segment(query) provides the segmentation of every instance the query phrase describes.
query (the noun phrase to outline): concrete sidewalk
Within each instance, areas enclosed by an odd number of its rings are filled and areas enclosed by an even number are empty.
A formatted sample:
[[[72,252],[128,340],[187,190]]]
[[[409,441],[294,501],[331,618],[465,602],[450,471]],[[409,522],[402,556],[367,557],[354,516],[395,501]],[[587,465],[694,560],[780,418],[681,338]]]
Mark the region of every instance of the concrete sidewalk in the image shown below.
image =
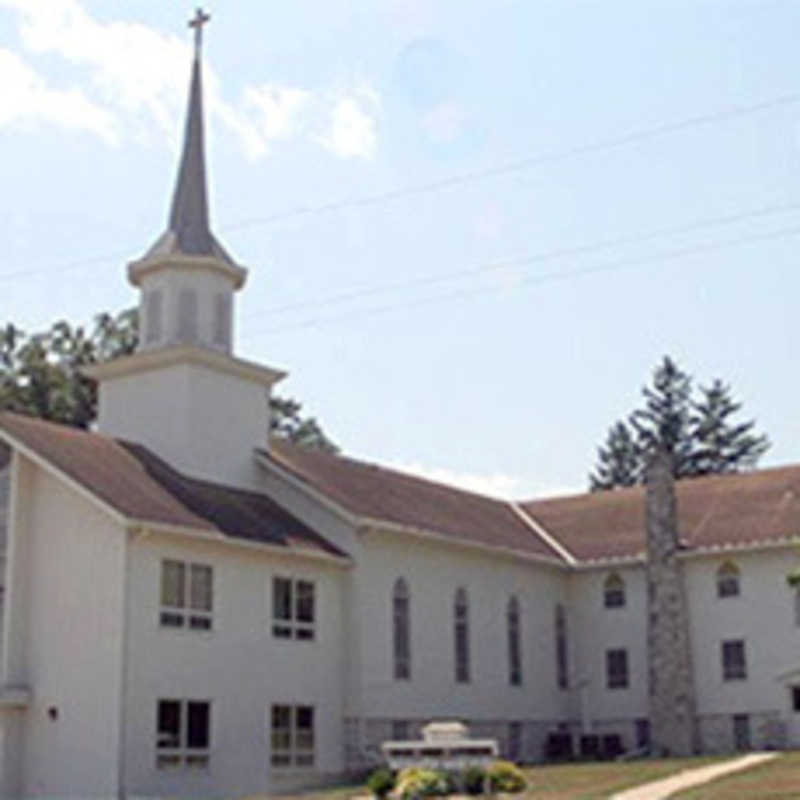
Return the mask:
[[[691,788],[708,782],[718,777],[746,769],[774,758],[779,754],[772,753],[755,753],[718,764],[686,770],[667,778],[645,784],[613,795],[610,800],[664,800],[676,792]]]

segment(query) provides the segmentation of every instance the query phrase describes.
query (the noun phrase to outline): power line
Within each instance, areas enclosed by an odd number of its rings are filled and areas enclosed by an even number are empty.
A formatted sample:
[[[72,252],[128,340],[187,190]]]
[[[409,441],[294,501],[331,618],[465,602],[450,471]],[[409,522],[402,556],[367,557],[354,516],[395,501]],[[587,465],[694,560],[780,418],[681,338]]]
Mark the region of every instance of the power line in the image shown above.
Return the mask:
[[[238,230],[256,225],[267,224],[303,216],[328,213],[351,208],[360,208],[429,192],[453,188],[466,184],[572,158],[614,149],[694,128],[713,124],[800,103],[800,93],[792,93],[755,104],[734,106],[714,112],[694,116],[648,128],[643,128],[625,135],[532,156],[493,167],[462,173],[440,180],[347,200],[342,200],[314,206],[302,207],[262,217],[256,217],[226,226],[224,230]]]
[[[311,305],[332,305],[351,300],[395,290],[435,284],[506,268],[586,254],[600,250],[627,245],[638,244],[658,238],[697,231],[705,228],[722,226],[778,214],[800,210],[800,203],[784,203],[725,215],[703,218],[676,226],[665,227],[633,235],[599,240],[581,245],[554,249],[533,255],[490,262],[477,266],[440,275],[430,275],[411,280],[390,282],[361,288],[357,287],[310,302],[306,300],[265,309],[245,315],[243,319],[265,314],[276,315],[304,309]]]
[[[582,277],[588,275],[616,271],[631,267],[661,262],[667,262],[691,256],[757,242],[770,241],[800,235],[800,225],[761,234],[755,234],[721,242],[714,242],[666,251],[649,257],[622,259],[577,269],[542,274],[517,281],[516,287],[538,285]],[[507,291],[506,287],[482,287],[475,289],[467,289],[430,296],[418,300],[363,309],[356,309],[349,313],[317,319],[312,319],[252,332],[241,338],[245,341],[260,336],[294,330],[318,327],[351,319],[378,315],[398,310],[411,309],[453,300],[464,299],[496,292]],[[518,264],[528,263],[538,257],[533,255],[530,259],[518,259]]]
[[[361,208],[430,192],[453,188],[470,183],[576,157],[619,148],[690,129],[714,124],[797,104],[800,100],[800,93],[792,93],[754,104],[733,106],[713,112],[638,130],[621,136],[528,157],[493,167],[461,173],[444,179],[360,197],[293,209],[222,226],[221,231],[233,231],[299,217],[319,215],[352,208]],[[11,273],[0,273],[0,281],[11,280],[37,275],[71,271],[98,263],[106,263],[138,251],[137,247],[131,249],[65,263],[38,270],[21,269]]]

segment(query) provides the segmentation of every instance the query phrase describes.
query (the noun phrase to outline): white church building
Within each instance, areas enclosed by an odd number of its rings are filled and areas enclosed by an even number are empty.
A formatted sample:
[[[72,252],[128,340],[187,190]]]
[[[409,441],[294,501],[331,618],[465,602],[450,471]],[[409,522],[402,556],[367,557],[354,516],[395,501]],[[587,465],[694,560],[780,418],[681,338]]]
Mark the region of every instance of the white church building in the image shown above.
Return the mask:
[[[269,391],[285,374],[233,355],[234,297],[248,276],[210,232],[206,189],[199,45],[193,66],[184,148],[166,232],[127,271],[140,296],[141,342],[137,353],[90,369],[100,388],[97,431],[88,432],[0,412],[0,798],[236,797],[314,784],[373,764],[380,742],[415,735],[434,718],[464,720],[474,736],[496,737],[505,756],[527,762],[599,746],[672,753],[800,746],[800,596],[785,579],[800,563],[800,466],[678,482],[675,516],[669,479],[640,488],[518,503],[500,501],[359,461],[269,440]],[[672,740],[666,728],[687,733]]]

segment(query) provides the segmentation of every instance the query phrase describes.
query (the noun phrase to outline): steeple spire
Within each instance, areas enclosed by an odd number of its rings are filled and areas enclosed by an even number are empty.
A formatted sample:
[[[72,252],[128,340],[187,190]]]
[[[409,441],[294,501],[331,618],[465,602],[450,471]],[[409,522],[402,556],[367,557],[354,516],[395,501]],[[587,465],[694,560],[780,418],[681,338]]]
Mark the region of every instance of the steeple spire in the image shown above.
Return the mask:
[[[231,265],[235,263],[211,232],[209,218],[204,139],[202,72],[201,56],[203,27],[210,19],[210,15],[198,8],[194,18],[187,23],[194,31],[194,53],[182,154],[166,231],[144,256],[145,260],[160,256],[186,255],[191,256],[211,256]]]

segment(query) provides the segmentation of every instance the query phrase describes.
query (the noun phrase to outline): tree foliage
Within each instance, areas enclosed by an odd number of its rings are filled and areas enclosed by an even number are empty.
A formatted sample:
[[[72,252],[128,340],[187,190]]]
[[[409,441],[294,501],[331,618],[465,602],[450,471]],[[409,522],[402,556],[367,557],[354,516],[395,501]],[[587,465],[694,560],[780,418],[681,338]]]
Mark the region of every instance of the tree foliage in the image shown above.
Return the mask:
[[[74,327],[66,321],[58,321],[46,331],[28,334],[10,322],[0,329],[0,409],[23,413],[82,428],[88,428],[97,416],[97,394],[95,382],[81,375],[81,368],[134,353],[138,344],[138,312],[134,307],[115,315],[104,313],[98,315],[90,329],[79,326]],[[302,405],[294,399],[271,396],[270,433],[306,448],[337,452],[338,448],[325,434],[315,418],[302,416]]]
[[[676,478],[729,473],[754,467],[769,447],[766,435],[754,433],[755,420],[737,422],[731,418],[741,410],[741,404],[732,398],[730,386],[715,378],[709,387],[700,386],[698,398],[693,392],[692,378],[667,355],[653,372],[652,384],[642,389],[644,404],[630,414],[627,421],[619,421],[612,426],[603,445],[599,446],[596,467],[589,477],[591,491],[613,489],[643,483],[646,477],[646,465],[654,449],[661,449],[670,457]]]

